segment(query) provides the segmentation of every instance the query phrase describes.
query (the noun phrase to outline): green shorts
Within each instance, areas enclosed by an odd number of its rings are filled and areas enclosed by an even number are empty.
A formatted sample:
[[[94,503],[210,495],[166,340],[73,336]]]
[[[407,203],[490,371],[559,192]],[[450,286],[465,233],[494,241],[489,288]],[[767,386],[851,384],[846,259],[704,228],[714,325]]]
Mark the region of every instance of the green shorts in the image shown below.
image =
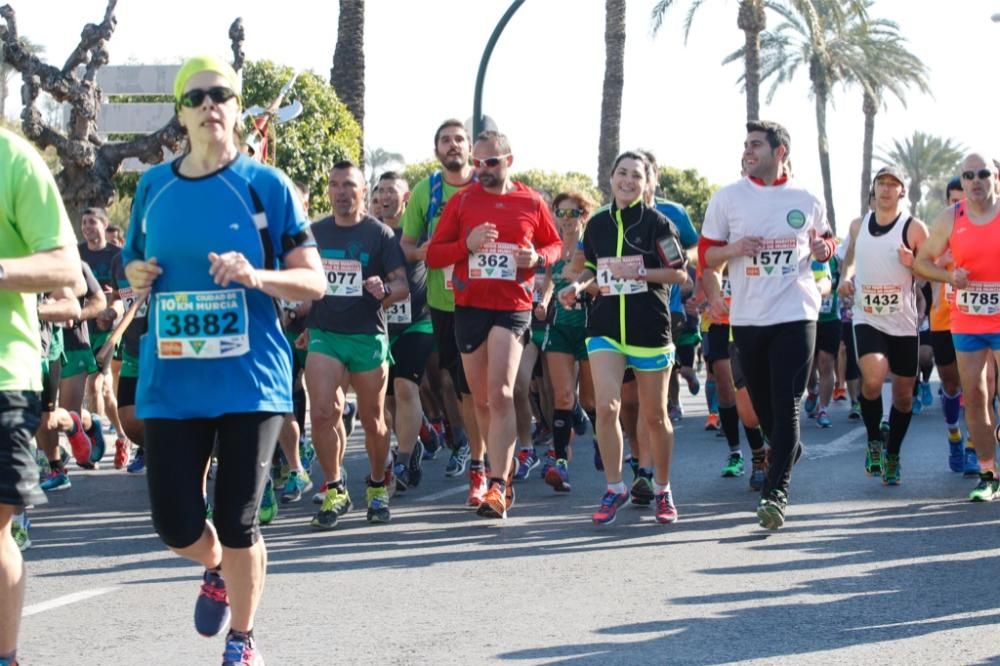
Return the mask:
[[[90,333],[90,341],[91,351],[96,355],[101,348],[110,337],[112,330],[104,331],[97,330]]]
[[[130,378],[138,378],[139,374],[139,361],[138,357],[131,355],[128,351],[123,351],[122,354],[122,365],[121,365],[119,377]],[[124,345],[122,345],[122,349],[124,350]]]
[[[587,338],[587,348],[590,355],[603,352],[613,352],[625,356],[626,367],[638,372],[656,372],[668,369],[674,363],[675,349],[673,344],[660,348],[641,347],[630,345],[624,345],[608,337],[601,336]]]
[[[94,354],[91,349],[81,349],[79,350],[65,350],[62,366],[62,378],[65,379],[83,373],[87,375],[97,373],[98,369]]]
[[[383,334],[340,334],[310,327],[308,352],[322,354],[338,360],[352,373],[368,372],[377,368],[389,359],[389,345],[387,336]]]
[[[586,361],[588,357],[586,341],[586,328],[574,326],[563,326],[551,324],[547,327],[545,338],[541,348],[543,352],[552,352],[572,355],[578,361]]]

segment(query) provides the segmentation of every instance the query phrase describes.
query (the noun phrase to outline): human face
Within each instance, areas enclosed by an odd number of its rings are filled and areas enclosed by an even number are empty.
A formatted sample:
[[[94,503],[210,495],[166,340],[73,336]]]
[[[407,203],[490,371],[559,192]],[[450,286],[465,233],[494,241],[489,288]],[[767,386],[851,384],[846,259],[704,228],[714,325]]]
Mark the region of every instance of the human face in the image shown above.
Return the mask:
[[[468,137],[463,127],[453,126],[442,129],[438,137],[436,147],[436,156],[444,169],[454,172],[460,171],[468,165],[470,148]]]
[[[758,131],[749,132],[745,140],[743,155],[743,168],[747,176],[765,180],[776,178],[778,174],[779,160],[779,151],[783,152],[781,148],[772,149],[768,142],[766,133]]]
[[[563,238],[578,235],[582,229],[586,219],[581,208],[576,200],[572,198],[568,198],[561,201],[556,208],[556,220]],[[571,214],[575,211],[580,215],[575,217]]]
[[[121,231],[117,229],[113,230],[109,229],[107,233],[107,239],[108,243],[114,245],[118,247],[123,247],[124,243],[122,236]]]
[[[875,198],[875,203],[877,207],[884,210],[895,209],[902,197],[903,193],[903,184],[891,175],[882,175],[876,179],[874,184]]]
[[[356,217],[363,211],[367,189],[363,176],[360,171],[354,168],[333,169],[330,174],[328,185],[328,192],[333,211],[337,217]]]
[[[624,208],[643,196],[645,191],[646,179],[645,165],[641,161],[631,158],[625,158],[620,161],[613,171],[611,178],[612,193],[619,208]]]
[[[383,216],[387,219],[397,219],[402,215],[404,207],[404,199],[403,188],[400,182],[396,180],[387,180],[379,182],[378,191],[378,201],[380,205]]]
[[[480,184],[487,190],[493,190],[502,187],[507,179],[508,169],[512,162],[512,155],[506,154],[492,141],[480,141],[475,144],[473,152],[473,158],[480,161],[480,165],[477,169]],[[496,166],[490,167],[483,162],[490,158],[500,158]]]
[[[214,102],[210,96],[206,95],[199,106],[192,108],[181,106],[178,112],[178,119],[181,125],[186,128],[193,148],[223,144],[235,147],[234,129],[239,117],[239,103],[236,96],[222,103]],[[206,90],[216,87],[229,88],[229,82],[219,73],[205,71],[192,76],[185,85],[185,93],[198,89]]]
[[[965,194],[963,189],[953,189],[948,192],[948,204],[953,205],[965,199]]]
[[[961,181],[966,200],[973,202],[980,203],[993,200],[996,196],[997,174],[996,168],[992,163],[988,163],[983,157],[973,154],[964,160],[961,167]],[[991,175],[987,178],[981,178],[978,174],[982,171],[989,171]],[[972,180],[965,177],[972,171]]]
[[[81,219],[81,232],[86,242],[90,245],[104,245],[107,241],[106,231],[107,225],[101,218],[91,214],[84,214]]]

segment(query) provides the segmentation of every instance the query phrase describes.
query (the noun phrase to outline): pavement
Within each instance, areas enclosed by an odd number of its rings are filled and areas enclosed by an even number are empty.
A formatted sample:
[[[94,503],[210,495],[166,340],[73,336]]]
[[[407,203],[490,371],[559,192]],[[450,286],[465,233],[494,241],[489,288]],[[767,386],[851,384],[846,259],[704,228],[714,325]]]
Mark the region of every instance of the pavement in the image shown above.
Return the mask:
[[[368,525],[362,508],[345,515],[334,532],[315,532],[307,525],[316,507],[308,501],[281,507],[276,521],[263,529],[269,552],[268,580],[254,633],[270,664],[704,664],[1000,664],[1000,606],[993,601],[992,584],[997,574],[999,503],[971,504],[965,499],[976,482],[948,470],[946,437],[940,407],[936,403],[914,418],[902,454],[902,486],[888,487],[863,473],[864,429],[848,417],[847,402],[833,405],[834,428],[820,430],[811,419],[802,423],[806,454],[794,471],[787,526],[776,533],[758,528],[747,478],[720,478],[728,447],[704,428],[705,400],[682,391],[687,417],[677,426],[672,485],[681,521],[667,527],[656,523],[649,508],[623,507],[615,524],[596,528],[589,519],[604,489],[603,474],[594,470],[590,436],[578,439],[571,468],[572,493],[556,494],[538,478],[539,469],[517,487],[517,502],[506,521],[487,521],[463,506],[467,481],[444,478],[445,454],[425,464],[424,482],[415,490],[393,499],[390,525]],[[168,552],[155,535],[148,517],[145,478],[114,470],[109,459],[99,471],[72,470],[73,488],[50,495],[50,503],[31,512],[33,547],[25,554],[30,577],[18,653],[25,665],[219,664],[224,638],[205,639],[195,634],[191,617],[202,571]],[[350,440],[347,458],[349,491],[363,505],[363,435],[359,427]]]

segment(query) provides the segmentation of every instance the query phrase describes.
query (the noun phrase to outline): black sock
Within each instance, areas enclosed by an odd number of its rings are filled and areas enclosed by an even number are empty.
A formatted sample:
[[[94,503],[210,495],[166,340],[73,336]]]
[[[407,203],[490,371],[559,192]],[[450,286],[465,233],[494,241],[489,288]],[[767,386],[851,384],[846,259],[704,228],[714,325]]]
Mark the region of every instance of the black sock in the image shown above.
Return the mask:
[[[738,451],[740,447],[739,434],[739,420],[737,410],[735,404],[724,406],[720,404],[719,409],[719,415],[721,424],[721,428],[726,437],[729,448],[731,452]]]
[[[553,413],[553,443],[556,459],[566,459],[568,455],[568,448],[570,440],[572,428],[572,410],[556,409]]]
[[[876,399],[872,400],[867,399],[864,395],[859,396],[862,418],[867,431],[868,441],[881,441],[881,435],[880,428],[883,410],[882,398],[881,393]]]
[[[923,366],[921,369],[922,382],[925,384],[929,382],[930,376],[934,366],[932,365]]]
[[[766,450],[762,445],[760,448],[751,450],[752,458],[753,462],[758,463],[763,462],[766,456]]]
[[[497,484],[501,492],[502,493],[506,492],[506,481],[503,479],[491,477],[489,480],[489,485]]]
[[[744,426],[744,431],[751,451],[755,456],[757,451],[763,452],[764,442],[762,433],[759,427],[751,428]]]
[[[245,632],[242,632],[231,629],[228,634],[227,639],[253,639],[253,628]]]
[[[639,467],[637,475],[638,476],[648,479],[652,479],[653,475],[653,470],[642,467]]]
[[[338,493],[342,493],[346,491],[346,486],[342,478],[334,482],[328,483],[327,486],[328,490],[330,488],[337,489]]]
[[[893,455],[899,455],[902,441],[906,434],[912,417],[912,412],[902,412],[898,410],[894,406],[890,408],[889,421],[890,427],[886,449],[888,454]]]
[[[58,459],[48,461],[50,468],[53,472],[62,473],[64,472],[64,467],[61,458],[56,458]]]
[[[596,412],[593,410],[584,410],[591,422],[594,431],[596,432],[597,419],[596,418]]]
[[[366,486],[374,488],[384,487],[385,483],[383,478],[378,481],[373,480],[370,476],[366,479]]]
[[[293,411],[294,417],[300,428],[300,433],[305,433],[306,404],[307,404],[306,394],[304,390],[300,389],[296,389],[293,393]]]
[[[475,470],[482,471],[485,469],[484,460],[470,460],[470,471]]]

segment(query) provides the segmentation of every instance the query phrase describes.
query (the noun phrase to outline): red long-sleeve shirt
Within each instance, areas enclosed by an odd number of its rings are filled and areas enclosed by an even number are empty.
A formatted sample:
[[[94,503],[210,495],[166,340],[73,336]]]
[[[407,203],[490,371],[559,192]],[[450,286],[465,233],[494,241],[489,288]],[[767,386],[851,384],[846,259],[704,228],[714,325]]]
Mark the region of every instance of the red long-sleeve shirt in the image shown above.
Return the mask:
[[[535,268],[516,268],[512,252],[518,247],[534,246],[535,252],[542,256],[546,267],[558,260],[562,251],[562,244],[547,205],[537,193],[520,183],[514,182],[512,191],[502,195],[488,192],[477,182],[450,197],[427,248],[426,263],[429,268],[444,268],[454,264],[453,283],[456,305],[506,311],[523,311],[532,309],[532,293]],[[466,241],[471,230],[485,222],[495,224],[498,235],[494,248],[483,248],[476,254],[470,253]],[[502,279],[502,275],[508,275],[514,279]]]

